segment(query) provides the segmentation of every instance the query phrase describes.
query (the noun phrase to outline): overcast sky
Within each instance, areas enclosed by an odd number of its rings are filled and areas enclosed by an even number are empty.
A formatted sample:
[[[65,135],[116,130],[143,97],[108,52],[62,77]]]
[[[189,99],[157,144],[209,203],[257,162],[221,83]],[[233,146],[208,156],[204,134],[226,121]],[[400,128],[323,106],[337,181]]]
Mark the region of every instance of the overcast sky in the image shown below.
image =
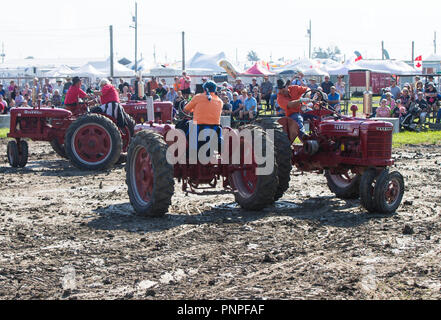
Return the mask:
[[[181,32],[186,31],[186,48],[187,60],[196,52],[213,53],[224,51],[230,60],[236,61],[236,49],[240,60],[244,60],[248,51],[255,50],[261,59],[298,58],[308,55],[308,45],[307,30],[310,18],[312,23],[313,47],[337,46],[349,57],[356,49],[366,58],[381,58],[381,40],[385,41],[385,47],[389,52],[392,59],[411,59],[411,41],[415,41],[416,55],[433,53],[434,31],[438,31],[439,44],[441,44],[441,1],[431,0],[419,1],[373,0],[365,1],[343,0],[324,0],[303,1],[289,0],[253,1],[249,0],[195,1],[174,0],[156,1],[138,0],[139,50],[143,57],[153,61],[154,46],[158,62],[181,60]],[[114,26],[114,51],[121,57],[134,58],[134,32],[131,27],[135,1],[112,0],[102,1],[83,0],[65,1],[40,0],[32,1],[15,0],[1,2],[0,41],[5,43],[6,59],[21,58],[32,56],[40,58],[79,57],[103,58],[109,56],[109,24]]]

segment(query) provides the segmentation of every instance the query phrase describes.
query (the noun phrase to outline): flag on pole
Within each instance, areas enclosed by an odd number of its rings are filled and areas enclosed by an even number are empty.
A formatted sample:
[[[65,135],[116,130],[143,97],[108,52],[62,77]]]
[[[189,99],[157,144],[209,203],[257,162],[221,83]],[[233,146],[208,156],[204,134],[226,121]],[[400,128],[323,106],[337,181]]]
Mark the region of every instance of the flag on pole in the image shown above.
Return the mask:
[[[361,55],[359,56],[355,59],[355,62],[361,61],[363,58]]]
[[[418,56],[418,58],[417,56],[414,62],[414,67],[417,69],[421,70],[422,68],[422,56]]]

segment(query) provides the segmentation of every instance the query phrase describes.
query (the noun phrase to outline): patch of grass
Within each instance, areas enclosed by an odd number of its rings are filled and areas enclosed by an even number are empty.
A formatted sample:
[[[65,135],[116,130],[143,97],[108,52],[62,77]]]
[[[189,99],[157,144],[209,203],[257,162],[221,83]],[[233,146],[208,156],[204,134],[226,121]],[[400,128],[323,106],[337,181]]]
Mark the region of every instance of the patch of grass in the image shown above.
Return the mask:
[[[9,128],[1,128],[0,131],[0,138],[6,138],[6,136],[9,132]]]
[[[412,145],[433,144],[431,145],[437,144],[441,144],[441,131],[429,131],[425,132],[401,132],[393,136],[393,148],[400,147],[406,145]]]

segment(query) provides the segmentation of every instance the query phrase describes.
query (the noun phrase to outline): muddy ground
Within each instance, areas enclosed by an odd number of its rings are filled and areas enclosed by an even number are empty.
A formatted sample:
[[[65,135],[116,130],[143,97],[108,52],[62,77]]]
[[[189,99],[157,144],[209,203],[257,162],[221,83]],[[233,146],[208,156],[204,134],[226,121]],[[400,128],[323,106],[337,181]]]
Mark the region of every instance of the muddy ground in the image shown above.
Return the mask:
[[[236,207],[230,194],[198,196],[183,194],[178,184],[170,213],[163,219],[148,219],[136,217],[128,201],[124,167],[120,166],[110,172],[100,173],[84,173],[72,167],[69,162],[58,158],[48,144],[30,142],[30,162],[25,169],[11,169],[6,161],[6,139],[0,142],[0,299],[441,299],[441,150],[440,146],[411,147],[395,150],[396,167],[405,177],[406,191],[402,205],[396,214],[389,216],[367,214],[357,201],[337,200],[328,189],[323,176],[293,172],[290,189],[283,200],[260,214],[245,212]]]

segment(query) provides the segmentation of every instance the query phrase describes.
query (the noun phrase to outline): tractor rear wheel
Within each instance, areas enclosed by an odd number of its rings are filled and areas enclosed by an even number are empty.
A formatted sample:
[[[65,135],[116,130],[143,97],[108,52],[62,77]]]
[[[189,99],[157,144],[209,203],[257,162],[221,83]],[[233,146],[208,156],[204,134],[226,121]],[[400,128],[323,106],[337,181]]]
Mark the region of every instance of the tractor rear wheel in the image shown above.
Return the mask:
[[[58,155],[62,158],[68,159],[67,158],[67,156],[64,144],[60,144],[57,139],[55,139],[50,142],[50,144],[51,146],[56,153]]]
[[[164,216],[171,204],[171,199],[174,193],[174,173],[173,166],[168,163],[166,157],[168,146],[164,140],[163,136],[155,132],[149,131],[141,131],[133,138],[129,148],[126,165],[126,183],[128,187],[128,194],[132,205],[136,213],[141,216],[150,217],[159,217]]]
[[[344,174],[331,174],[327,169],[325,172],[325,177],[326,177],[329,189],[339,198],[344,199],[355,199],[359,197],[359,185],[361,176],[357,174],[351,176],[349,170]]]
[[[404,188],[405,188],[403,176],[399,172],[395,172],[389,173],[388,170],[384,170],[377,179],[377,182],[375,186],[374,195],[376,206],[379,212],[385,214],[390,214],[394,213],[401,203],[404,193]]]
[[[10,165],[10,166],[15,168],[18,167],[19,161],[19,155],[18,146],[16,142],[17,141],[9,141],[7,147],[7,151],[8,161]]]
[[[116,125],[107,117],[97,114],[89,114],[81,117],[71,124],[66,133],[65,144],[66,153],[73,165],[82,170],[105,170],[111,168],[118,160],[121,154],[122,148],[122,140],[120,132]]]
[[[361,178],[360,183],[360,198],[362,206],[370,213],[375,213],[378,209],[377,209],[374,197],[374,192],[376,181],[378,176],[376,168],[370,168],[364,172]]]
[[[271,170],[271,173],[267,175],[257,175],[257,168],[264,168],[266,164],[257,165],[255,159],[255,153],[253,149],[252,152],[253,164],[247,165],[244,169],[235,171],[230,178],[231,181],[236,190],[234,194],[236,202],[244,209],[254,211],[259,211],[263,209],[267,206],[273,204],[278,186],[277,165],[277,161],[274,161],[274,166]],[[263,156],[265,157],[266,148],[269,144],[270,149],[274,148],[273,143],[261,128],[255,127],[251,129],[253,141],[261,135],[262,139]],[[245,148],[254,148],[254,142],[251,146],[244,144],[243,147],[245,152]]]
[[[278,185],[274,200],[277,201],[283,197],[284,193],[288,190],[291,177],[292,165],[292,157],[293,155],[290,142],[287,135],[283,130],[283,127],[276,121],[272,119],[261,119],[258,122],[259,126],[265,130],[272,129],[274,130],[274,141],[275,159],[277,166]],[[247,125],[243,128],[255,128],[256,126]]]
[[[27,141],[21,140],[19,145],[20,147],[19,149],[18,166],[22,168],[24,168],[26,165],[28,161],[29,150]]]

